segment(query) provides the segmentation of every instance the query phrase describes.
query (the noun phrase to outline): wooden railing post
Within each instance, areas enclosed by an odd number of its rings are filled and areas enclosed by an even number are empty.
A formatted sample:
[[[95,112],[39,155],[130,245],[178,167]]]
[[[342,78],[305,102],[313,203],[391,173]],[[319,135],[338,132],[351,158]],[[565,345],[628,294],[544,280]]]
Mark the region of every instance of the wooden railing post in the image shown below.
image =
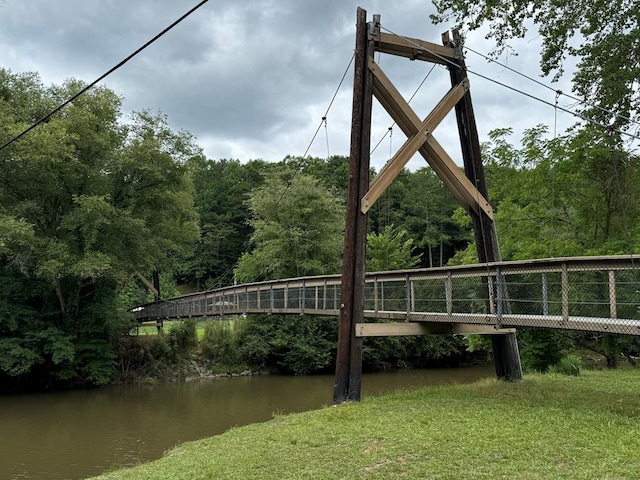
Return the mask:
[[[542,299],[543,315],[549,315],[549,308],[548,285],[548,277],[546,272],[542,272]]]
[[[563,263],[561,269],[561,295],[562,303],[561,307],[562,315],[562,320],[565,325],[569,322],[569,288],[568,271],[566,263]]]
[[[447,315],[451,316],[453,312],[453,294],[452,279],[451,272],[447,272],[447,276],[445,279],[445,291],[446,307],[446,311]]]
[[[616,288],[615,273],[612,269],[608,273],[609,284],[610,318],[614,319],[617,318],[617,311],[616,292]]]

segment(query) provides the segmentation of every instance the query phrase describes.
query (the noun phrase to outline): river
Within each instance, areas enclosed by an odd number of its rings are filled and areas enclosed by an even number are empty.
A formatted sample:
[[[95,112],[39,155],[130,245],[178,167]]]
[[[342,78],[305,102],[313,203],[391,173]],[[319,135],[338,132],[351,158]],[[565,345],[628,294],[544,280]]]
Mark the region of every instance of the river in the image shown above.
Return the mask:
[[[0,396],[0,479],[81,479],[113,469],[159,458],[164,452],[180,443],[222,433],[232,427],[270,420],[274,415],[317,409],[332,402],[333,376],[317,376],[297,377],[268,375],[250,377],[226,378],[144,386],[117,386],[88,390]],[[414,386],[469,382],[495,375],[492,364],[455,369],[411,370],[363,375],[362,396],[373,395]]]

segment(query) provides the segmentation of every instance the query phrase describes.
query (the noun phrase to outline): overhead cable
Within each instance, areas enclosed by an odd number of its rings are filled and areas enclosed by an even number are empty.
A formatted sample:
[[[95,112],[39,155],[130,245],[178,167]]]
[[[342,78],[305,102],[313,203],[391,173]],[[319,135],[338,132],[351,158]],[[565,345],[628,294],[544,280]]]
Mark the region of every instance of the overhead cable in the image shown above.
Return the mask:
[[[487,76],[466,68],[467,72],[491,82],[537,101],[558,109],[592,124],[599,126],[607,131],[614,132],[624,135],[636,140],[640,140],[640,136],[634,134],[626,131],[614,128],[612,126],[603,124],[577,112],[571,110],[554,104],[538,97],[496,80]],[[409,43],[429,53],[443,62],[460,69],[462,68],[460,65],[441,55],[428,49],[424,44],[418,44],[411,39],[397,34],[386,28],[380,27],[389,33],[403,39]]]
[[[352,64],[355,57],[355,52],[354,52],[345,70],[341,79],[325,112],[315,132],[304,153],[302,159],[306,157],[316,138],[318,133],[324,123],[326,126],[326,119],[331,108],[349,70]]]
[[[469,51],[483,58],[489,62],[495,63],[500,66],[520,76],[545,88],[553,92],[558,96],[564,96],[576,102],[601,111],[601,112],[616,116],[636,125],[640,125],[640,122],[636,121],[629,117],[622,115],[600,106],[592,103],[580,98],[564,92],[562,90],[556,89],[544,83],[509,66],[494,59],[489,56],[476,51],[465,45],[464,48]]]
[[[209,0],[203,0],[143,45],[95,80],[86,86],[77,93],[30,126],[7,142],[0,146],[0,151],[21,138],[29,132],[47,120],[53,115],[65,107],[90,89],[106,77],[121,67],[177,25],[206,3]]]

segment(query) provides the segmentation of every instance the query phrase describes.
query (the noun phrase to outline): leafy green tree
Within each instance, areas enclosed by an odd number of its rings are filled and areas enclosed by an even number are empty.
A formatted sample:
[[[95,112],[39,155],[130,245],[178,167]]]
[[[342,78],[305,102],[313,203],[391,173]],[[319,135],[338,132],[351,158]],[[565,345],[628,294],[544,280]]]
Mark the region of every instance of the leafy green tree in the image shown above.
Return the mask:
[[[428,336],[424,337],[369,337],[365,339],[363,347],[363,368],[370,370],[381,370],[385,369],[411,366],[418,367],[426,367],[444,363],[454,357],[458,358],[464,350],[464,342],[461,338],[442,336]],[[413,254],[414,250],[413,239],[408,237],[407,231],[389,224],[380,234],[373,233],[367,234],[367,271],[383,271],[415,268],[420,263],[420,256]],[[417,295],[421,293],[418,288]]]
[[[546,128],[539,126],[525,132],[520,149],[509,143],[510,128],[492,131],[489,142],[484,145],[484,156],[487,160],[487,177],[496,212],[495,217],[504,260],[565,256],[619,254],[632,253],[637,247],[637,229],[628,226],[638,224],[640,213],[638,209],[638,196],[640,192],[640,179],[638,175],[638,158],[625,150],[617,137],[592,126],[552,140],[545,138]],[[577,344],[602,354],[611,367],[622,353],[629,356],[637,349],[635,341],[614,335],[595,335],[575,334],[570,341],[561,331],[522,328],[519,332],[523,362],[526,367],[536,370],[546,370],[562,359],[562,348],[570,348]]]
[[[406,230],[398,230],[393,225],[389,225],[379,234],[371,233],[367,234],[367,271],[382,271],[406,269],[414,268],[420,261],[420,256],[413,255],[414,248],[412,239],[408,237]]]
[[[95,88],[14,144],[0,151],[0,268],[2,272],[0,286],[0,375],[4,382],[36,383],[40,385],[73,382],[106,383],[115,365],[114,340],[130,326],[128,317],[118,301],[118,291],[138,272],[148,272],[155,268],[172,269],[177,255],[187,253],[197,235],[197,225],[193,202],[193,190],[184,162],[198,152],[190,135],[171,131],[165,117],[144,112],[134,114],[129,122],[122,122],[120,110],[121,99],[108,88]],[[45,88],[35,74],[16,75],[0,68],[0,140],[4,142],[27,127],[33,120],[83,87],[79,81],[71,80],[60,86]]]
[[[239,334],[240,351],[244,361],[255,368],[262,369],[267,368],[278,373],[293,374],[327,373],[334,367],[337,341],[337,326],[335,318],[311,316],[295,316],[261,315],[251,317],[243,324]]]
[[[640,215],[638,203],[640,192],[640,178],[638,174],[638,157],[625,151],[619,140],[607,133],[591,127],[554,139],[545,138],[547,127],[537,126],[524,132],[521,149],[509,143],[510,129],[495,130],[489,134],[490,140],[483,145],[488,184],[495,211],[495,217],[503,260],[509,260],[584,255],[625,254],[633,252],[637,244],[637,231],[628,225],[636,225]],[[464,257],[473,262],[474,257],[469,246],[466,253],[457,254],[458,263]],[[456,216],[461,223],[467,220],[466,215],[460,214]]]
[[[472,236],[471,225],[462,225],[454,220],[453,215],[459,205],[431,168],[425,167],[413,172],[403,170],[376,203],[370,213],[370,224],[372,232],[381,233],[387,226],[392,225],[407,231],[409,237],[413,239],[417,254],[421,257],[420,267],[429,267],[443,265],[460,249],[466,247]]]
[[[591,103],[583,108],[584,113],[601,122],[619,127],[629,125],[638,119],[640,114],[640,32],[637,3],[629,1],[595,2],[588,0],[576,0],[564,2],[549,2],[537,0],[435,0],[437,14],[430,16],[434,22],[454,21],[465,29],[474,30],[487,25],[489,31],[486,37],[495,39],[497,52],[503,51],[513,38],[524,38],[532,24],[536,29],[533,35],[542,37],[542,49],[540,63],[544,75],[555,74],[554,79],[561,75],[568,56],[577,59],[577,67],[573,77],[573,90],[582,98],[589,99]]]
[[[342,200],[314,178],[296,170],[292,171],[285,166],[278,171],[269,173],[263,184],[251,193],[248,203],[252,216],[250,223],[254,230],[251,239],[254,249],[242,255],[235,272],[238,281],[245,282],[339,272],[344,220],[344,210]],[[337,338],[337,325],[335,319],[303,316],[270,316],[248,316],[239,335],[239,347],[243,361],[256,368],[265,368],[284,373],[314,373],[326,371],[333,365]]]
[[[192,255],[181,260],[177,277],[181,282],[190,284],[199,289],[230,284],[233,280],[233,270],[239,257],[248,247],[252,228],[248,222],[250,215],[247,200],[250,192],[261,184],[267,171],[274,167],[261,160],[253,160],[245,164],[235,160],[208,160],[201,157],[194,157],[189,163],[196,193],[196,206],[199,216],[201,234]]]
[[[624,150],[615,137],[591,127],[552,140],[544,138],[547,128],[538,126],[525,132],[520,150],[507,142],[508,128],[490,133],[491,141],[484,145],[490,193],[496,207],[496,221],[504,260],[592,254],[626,254],[634,250],[636,233],[629,225],[635,225],[640,215],[638,200],[640,193],[640,178],[638,174],[638,158]]]
[[[310,176],[285,170],[278,173],[273,173],[265,180],[264,184],[253,191],[249,199],[249,206],[252,216],[250,223],[254,230],[251,239],[254,249],[242,255],[235,272],[238,281],[245,282],[338,272],[340,268],[340,255],[342,248],[342,236],[344,221],[344,210],[342,201]]]
[[[299,171],[316,179],[326,188],[341,198],[346,198],[346,192],[348,183],[349,165],[349,158],[344,156],[335,155],[325,159],[314,157],[286,157],[281,163],[285,166],[295,171]]]

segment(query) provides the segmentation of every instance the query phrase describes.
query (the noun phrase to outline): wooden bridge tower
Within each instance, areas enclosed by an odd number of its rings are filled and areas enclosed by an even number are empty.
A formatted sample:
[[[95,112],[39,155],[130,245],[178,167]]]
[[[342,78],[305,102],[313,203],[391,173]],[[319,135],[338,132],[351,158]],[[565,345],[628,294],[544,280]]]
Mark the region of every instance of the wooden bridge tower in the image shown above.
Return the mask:
[[[342,278],[338,346],[334,392],[334,403],[360,400],[362,360],[362,337],[356,336],[356,324],[363,323],[367,217],[368,211],[401,171],[416,152],[420,153],[447,187],[472,217],[479,262],[483,263],[501,261],[491,206],[488,199],[477,131],[460,37],[457,32],[442,35],[443,45],[381,32],[379,15],[375,15],[372,22],[367,23],[365,10],[357,8],[355,64],[349,178]],[[374,52],[379,52],[444,65],[449,69],[452,87],[424,120],[419,118],[374,60]],[[373,95],[409,138],[369,185],[369,155]],[[492,344],[497,378],[516,381],[523,377],[515,333],[492,335]],[[434,137],[432,132],[453,107],[455,109],[464,165],[464,174]],[[486,302],[491,303],[489,292],[502,286],[486,284]]]

